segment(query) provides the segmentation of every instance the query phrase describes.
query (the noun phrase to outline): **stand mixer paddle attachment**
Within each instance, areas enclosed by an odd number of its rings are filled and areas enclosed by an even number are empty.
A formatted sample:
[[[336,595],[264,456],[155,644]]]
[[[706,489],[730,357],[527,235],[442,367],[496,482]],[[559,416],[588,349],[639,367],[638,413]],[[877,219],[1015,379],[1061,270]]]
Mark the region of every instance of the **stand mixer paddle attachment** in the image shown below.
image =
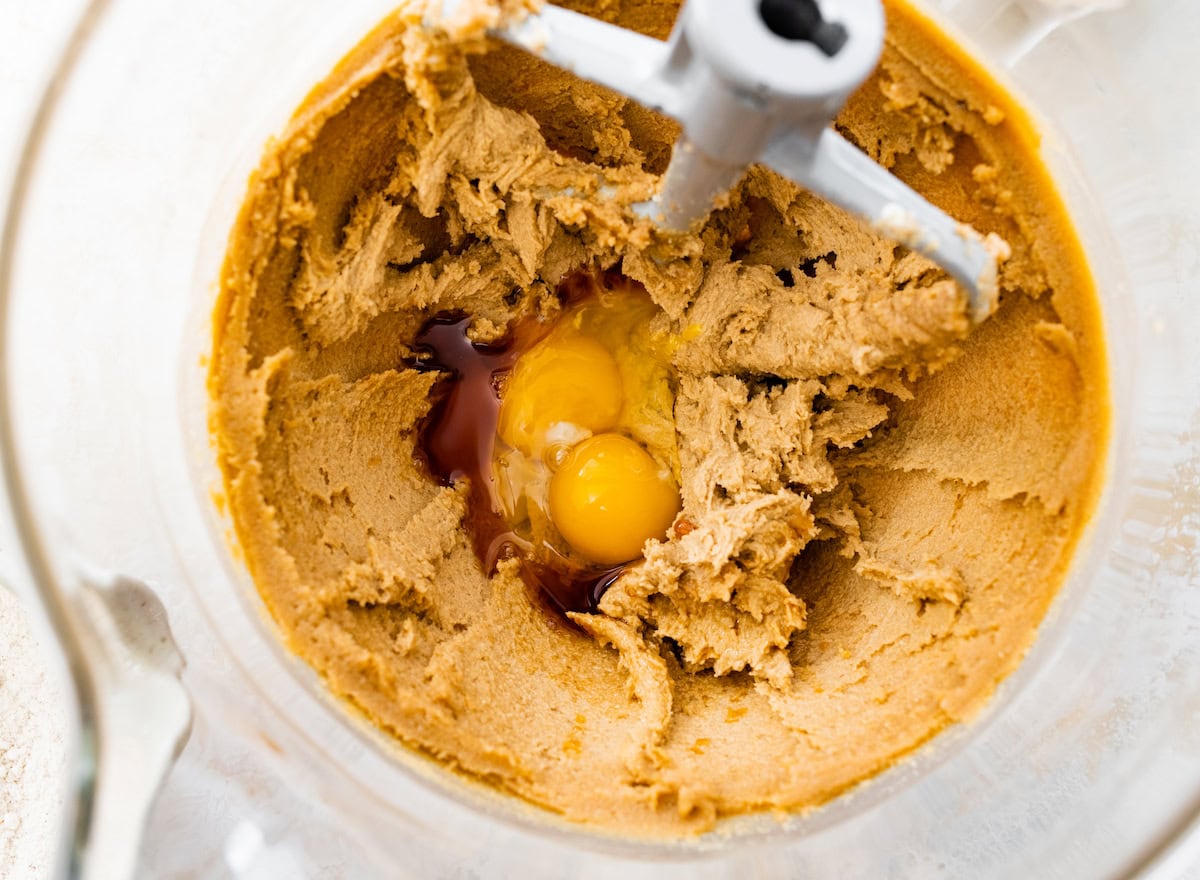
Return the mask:
[[[762,163],[815,194],[865,219],[882,235],[919,252],[941,265],[967,292],[971,319],[981,322],[996,307],[998,264],[1009,256],[1008,244],[993,234],[986,237],[938,209],[838,134],[830,125],[851,93],[867,78],[879,60],[884,40],[884,15],[880,0],[687,0],[667,43],[552,5],[489,29],[490,34],[579,76],[612,89],[679,122],[683,126],[657,196],[634,207],[665,231],[688,231],[702,224],[720,198],[739,182],[749,164]],[[442,22],[472,9],[479,0],[443,0]]]

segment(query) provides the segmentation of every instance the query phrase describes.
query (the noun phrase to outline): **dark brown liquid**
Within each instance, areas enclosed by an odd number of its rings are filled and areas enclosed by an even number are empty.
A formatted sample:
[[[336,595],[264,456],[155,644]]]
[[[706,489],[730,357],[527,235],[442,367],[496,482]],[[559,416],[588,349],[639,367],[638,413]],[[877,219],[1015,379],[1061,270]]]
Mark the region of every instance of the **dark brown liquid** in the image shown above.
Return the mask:
[[[505,344],[488,346],[473,343],[467,336],[470,317],[446,315],[436,317],[422,329],[413,346],[418,355],[417,368],[434,369],[450,374],[436,388],[438,399],[421,434],[420,447],[434,476],[448,486],[467,476],[472,482],[472,488],[486,495],[489,500],[486,506],[499,516],[500,511],[490,500],[495,493],[491,464],[498,421],[500,404],[496,388],[500,376],[512,367],[517,355],[515,346]]]
[[[449,375],[435,387],[436,402],[420,432],[419,449],[432,476],[444,485],[453,485],[464,478],[470,481],[467,524],[477,554],[486,572],[493,573],[500,558],[520,557],[522,578],[554,613],[594,612],[604,592],[622,571],[624,566],[601,569],[580,566],[550,548],[535,548],[511,531],[498,498],[492,464],[500,409],[499,385],[504,374],[511,369],[520,353],[542,338],[550,327],[536,322],[519,326],[510,338],[499,344],[476,345],[466,336],[471,318],[460,315],[441,315],[428,322],[412,344],[417,356],[412,365],[418,369],[443,371]],[[578,278],[562,294],[572,302],[580,295]]]
[[[567,563],[559,565],[535,560],[527,556],[522,556],[521,573],[526,583],[539,594],[551,611],[561,615],[573,612],[592,613],[596,611],[604,594],[626,567],[622,564],[608,569],[582,568]]]

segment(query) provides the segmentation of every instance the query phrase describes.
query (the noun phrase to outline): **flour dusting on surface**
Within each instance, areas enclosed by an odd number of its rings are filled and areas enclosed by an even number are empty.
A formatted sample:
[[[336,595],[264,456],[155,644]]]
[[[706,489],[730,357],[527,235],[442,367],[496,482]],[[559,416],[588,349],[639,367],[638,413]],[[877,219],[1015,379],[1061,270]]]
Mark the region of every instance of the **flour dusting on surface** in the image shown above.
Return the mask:
[[[58,820],[63,808],[61,783],[66,762],[65,721],[62,692],[46,667],[45,656],[32,635],[26,613],[15,596],[0,585],[0,880],[49,876],[53,866],[57,842]]]

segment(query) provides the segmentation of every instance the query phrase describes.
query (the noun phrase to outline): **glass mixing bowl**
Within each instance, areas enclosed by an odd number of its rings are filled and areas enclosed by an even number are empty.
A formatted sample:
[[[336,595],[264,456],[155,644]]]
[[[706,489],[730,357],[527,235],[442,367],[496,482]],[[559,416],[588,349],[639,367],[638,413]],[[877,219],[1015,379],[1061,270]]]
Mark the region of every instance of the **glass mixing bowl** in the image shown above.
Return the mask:
[[[1197,575],[1200,534],[1200,307],[1190,288],[1200,273],[1200,176],[1190,156],[1199,138],[1188,52],[1200,42],[1200,8],[1184,0],[1134,4],[1088,17],[1082,0],[940,0],[932,11],[1015,84],[1044,124],[1044,152],[1071,207],[1103,296],[1113,382],[1115,431],[1106,496],[1033,651],[975,723],[949,731],[898,767],[807,817],[742,821],[735,833],[672,846],[631,843],[590,835],[454,779],[395,746],[330,699],[309,669],[283,651],[245,573],[229,553],[227,528],[209,497],[218,480],[205,429],[204,361],[215,280],[227,232],[263,143],[340,56],[386,11],[380,0],[211,0],[205,3],[120,0],[100,5],[37,148],[9,245],[4,376],[11,459],[21,479],[9,489],[31,556],[47,561],[40,575],[70,593],[84,570],[117,572],[147,583],[162,599],[187,665],[183,678],[196,712],[192,734],[155,807],[141,855],[148,877],[408,876],[637,877],[837,876],[1106,877],[1150,873],[1180,877],[1200,849],[1200,582]]]

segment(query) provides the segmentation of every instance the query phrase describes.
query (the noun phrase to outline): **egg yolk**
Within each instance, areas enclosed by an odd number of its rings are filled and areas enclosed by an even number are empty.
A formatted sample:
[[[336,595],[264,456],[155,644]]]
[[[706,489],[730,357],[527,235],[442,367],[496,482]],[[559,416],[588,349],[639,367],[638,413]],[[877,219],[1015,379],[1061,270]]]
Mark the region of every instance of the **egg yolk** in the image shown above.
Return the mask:
[[[595,563],[614,566],[640,556],[646,540],[664,537],[680,508],[680,497],[670,473],[663,469],[639,443],[623,435],[608,433],[592,437],[578,444],[568,453],[551,480],[549,494],[551,520],[562,536],[575,551]]]
[[[503,389],[498,429],[501,437],[507,444],[529,455],[540,455],[549,443],[552,429],[563,423],[593,434],[612,429],[619,419],[624,401],[624,394],[620,372],[612,354],[596,340],[574,331],[555,332],[534,346],[517,361]]]

